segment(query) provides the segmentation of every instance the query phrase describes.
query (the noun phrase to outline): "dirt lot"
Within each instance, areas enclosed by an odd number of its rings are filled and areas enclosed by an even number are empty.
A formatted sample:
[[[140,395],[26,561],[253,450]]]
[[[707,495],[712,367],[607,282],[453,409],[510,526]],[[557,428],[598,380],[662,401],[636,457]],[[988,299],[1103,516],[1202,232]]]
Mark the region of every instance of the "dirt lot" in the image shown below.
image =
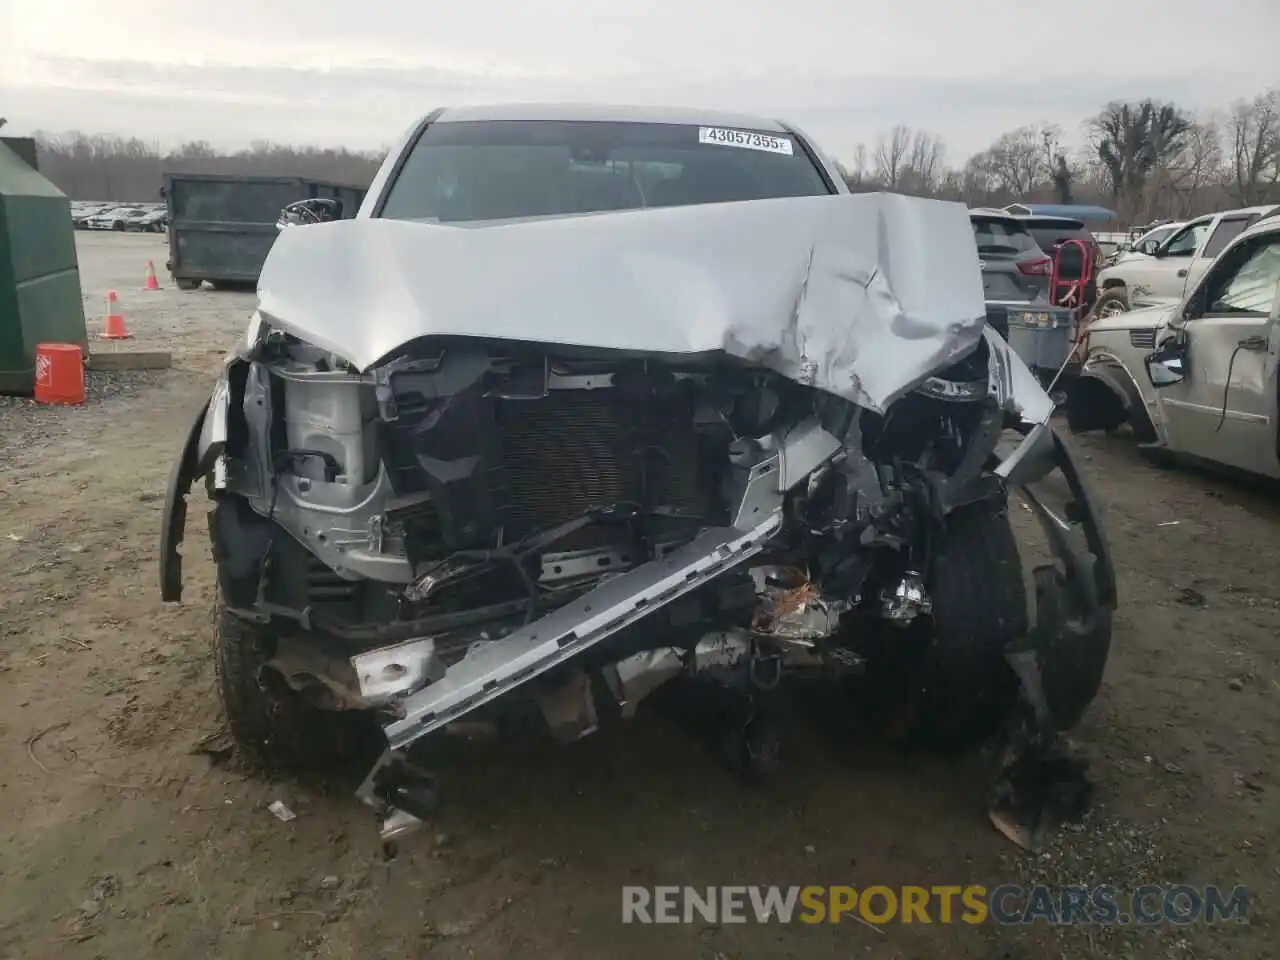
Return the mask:
[[[878,957],[1014,960],[1052,957],[1275,958],[1280,936],[1274,905],[1280,889],[1280,513],[1274,493],[1183,469],[1161,471],[1144,464],[1124,437],[1075,442],[1105,506],[1123,597],[1105,688],[1075,735],[1098,784],[1093,815],[1038,856],[1023,855],[988,826],[979,806],[989,764],[983,755],[943,758],[903,753],[871,737],[801,730],[783,784],[749,792],[659,718],[561,750],[531,744],[475,749],[449,762],[449,802],[433,828],[408,840],[398,861],[381,860],[371,816],[351,796],[349,783],[272,782],[245,774],[225,752],[209,654],[212,575],[197,505],[188,530],[187,603],[169,608],[157,602],[156,545],[165,482],[182,435],[253,303],[250,294],[141,292],[147,259],[164,262],[160,237],[80,235],[85,304],[95,333],[106,289],[116,289],[136,346],[172,349],[176,366],[165,374],[94,376],[88,406],[54,410],[0,397],[0,683],[0,956],[13,958],[162,956],[279,957]],[[999,884],[1033,879],[1051,883],[1247,885],[1253,894],[1250,925],[1093,929],[844,924],[621,926],[622,884]],[[265,809],[282,798],[298,815],[284,824]]]

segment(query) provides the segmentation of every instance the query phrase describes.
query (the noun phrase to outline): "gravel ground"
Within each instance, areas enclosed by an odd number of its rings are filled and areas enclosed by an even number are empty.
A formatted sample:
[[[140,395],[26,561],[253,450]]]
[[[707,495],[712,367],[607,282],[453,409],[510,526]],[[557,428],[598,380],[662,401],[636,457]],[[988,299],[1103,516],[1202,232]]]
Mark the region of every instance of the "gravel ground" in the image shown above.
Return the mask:
[[[753,792],[742,787],[660,717],[642,715],[633,726],[562,749],[531,742],[486,745],[440,755],[450,797],[433,829],[406,842],[397,862],[380,859],[372,820],[352,797],[349,781],[274,781],[242,771],[228,747],[213,693],[209,652],[212,575],[196,503],[188,525],[186,602],[163,607],[155,594],[156,538],[166,479],[184,432],[253,303],[243,294],[140,290],[147,259],[165,259],[157,237],[80,235],[86,302],[95,306],[114,287],[138,347],[174,351],[172,371],[91,381],[91,402],[75,410],[0,401],[0,566],[7,574],[0,602],[0,815],[0,957],[443,957],[934,958],[1020,960],[1094,958],[1252,960],[1276,957],[1280,740],[1280,513],[1274,493],[1192,471],[1151,469],[1124,436],[1071,441],[1106,510],[1123,595],[1104,689],[1073,735],[1094,776],[1097,798],[1089,819],[1032,856],[1010,846],[980,815],[991,759],[982,753],[945,757],[908,753],[871,735],[819,723],[802,723],[781,783]],[[1124,889],[1147,881],[1251,887],[1252,923],[1134,928],[912,924],[621,926],[622,884],[1112,884]],[[1029,514],[1014,507],[1019,536],[1032,553]],[[266,811],[279,798],[298,814],[285,824]]]
[[[81,406],[43,405],[27,397],[0,395],[0,466],[13,457],[16,451],[42,447],[56,442],[70,431],[75,431],[81,420],[94,418],[103,406],[119,400],[135,397],[161,385],[165,377],[164,371],[87,371],[85,379],[85,403]]]

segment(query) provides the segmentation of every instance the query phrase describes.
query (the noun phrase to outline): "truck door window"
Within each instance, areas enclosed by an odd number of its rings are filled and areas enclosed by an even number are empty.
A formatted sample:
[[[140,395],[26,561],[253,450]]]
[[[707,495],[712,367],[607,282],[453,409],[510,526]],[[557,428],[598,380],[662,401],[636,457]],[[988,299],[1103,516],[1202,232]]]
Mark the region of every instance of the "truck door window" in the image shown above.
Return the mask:
[[[1238,248],[1229,255],[1232,263],[1222,265],[1223,269],[1210,279],[1206,295],[1207,314],[1215,315],[1248,313],[1268,316],[1273,306],[1277,285],[1280,281],[1280,236],[1272,236],[1255,245]]]
[[[1236,217],[1222,219],[1217,228],[1206,244],[1202,256],[1209,258],[1217,257],[1235,237],[1239,236],[1256,218],[1252,217]]]
[[[1203,221],[1186,227],[1172,238],[1164,250],[1165,257],[1190,257],[1194,255],[1209,227],[1209,221]]]
[[[1172,227],[1158,231],[1151,243],[1151,250],[1154,251],[1159,245],[1172,236],[1176,229]]]
[[[1171,230],[1166,229],[1153,231],[1137,244],[1135,249],[1144,254],[1153,254],[1156,249],[1164,240],[1170,236]]]

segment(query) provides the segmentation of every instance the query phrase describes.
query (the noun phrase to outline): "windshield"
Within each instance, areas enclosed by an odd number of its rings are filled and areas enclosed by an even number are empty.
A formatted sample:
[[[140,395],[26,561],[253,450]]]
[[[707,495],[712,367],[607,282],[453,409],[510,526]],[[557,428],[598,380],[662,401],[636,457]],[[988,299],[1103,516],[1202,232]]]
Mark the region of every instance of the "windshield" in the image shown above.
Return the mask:
[[[391,186],[380,215],[389,218],[458,222],[578,214],[649,207],[823,195],[833,192],[809,155],[793,135],[677,124],[576,121],[467,121],[430,124],[413,148]]]

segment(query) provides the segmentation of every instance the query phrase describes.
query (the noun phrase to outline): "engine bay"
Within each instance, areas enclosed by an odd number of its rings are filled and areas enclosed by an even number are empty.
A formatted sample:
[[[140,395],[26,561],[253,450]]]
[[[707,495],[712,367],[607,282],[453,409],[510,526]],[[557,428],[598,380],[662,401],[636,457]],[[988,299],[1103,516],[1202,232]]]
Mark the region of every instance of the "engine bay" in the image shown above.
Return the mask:
[[[547,610],[612,576],[663,556],[709,527],[743,527],[760,509],[758,468],[774,460],[785,473],[786,508],[798,521],[784,558],[851,594],[860,576],[833,547],[853,536],[863,548],[901,549],[919,541],[915,527],[957,496],[958,480],[976,481],[991,444],[1006,418],[986,391],[986,344],[881,416],[768,371],[717,360],[671,362],[469,341],[424,341],[365,375],[288,335],[273,332],[227,382],[238,387],[246,432],[228,436],[226,489],[243,494],[260,520],[285,528],[297,544],[276,545],[277,568],[307,566],[305,590],[285,576],[275,606],[331,615],[352,625],[454,613],[488,605],[523,602]],[[926,561],[905,551],[903,569]],[[774,496],[767,509],[783,509],[783,497]]]

